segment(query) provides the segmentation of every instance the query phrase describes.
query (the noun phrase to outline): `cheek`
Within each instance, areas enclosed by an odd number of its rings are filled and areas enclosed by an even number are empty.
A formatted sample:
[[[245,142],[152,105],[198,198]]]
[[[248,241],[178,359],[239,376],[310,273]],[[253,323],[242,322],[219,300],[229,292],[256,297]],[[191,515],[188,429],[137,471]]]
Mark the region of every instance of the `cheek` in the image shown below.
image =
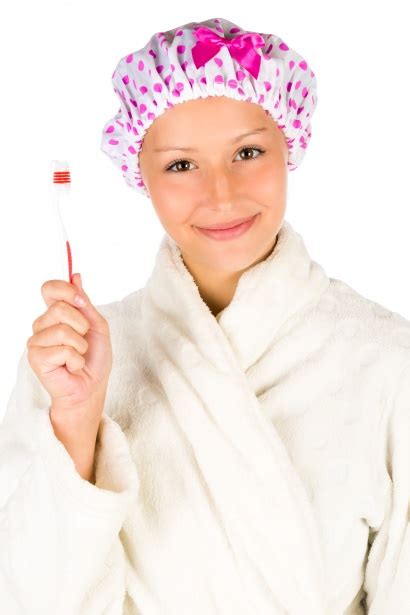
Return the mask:
[[[286,186],[287,170],[283,163],[283,160],[278,160],[270,155],[266,159],[259,161],[245,163],[241,170],[241,173],[237,175],[238,187],[244,191],[251,192],[256,198],[267,203],[273,197],[279,196],[285,190]]]
[[[287,169],[282,168],[284,167],[279,162],[276,166],[271,164],[259,169],[253,180],[252,197],[262,208],[264,224],[276,227],[277,223],[282,219],[286,208],[287,200]]]
[[[284,189],[286,185],[287,171],[282,162],[278,161],[261,166],[258,175],[258,182],[261,189],[271,191],[280,192]]]
[[[157,189],[154,195],[151,193],[151,198],[158,217],[165,228],[170,229],[177,228],[188,223],[193,218],[194,212],[194,200],[189,198],[186,192],[178,191],[177,195],[171,193],[167,189],[162,192]]]

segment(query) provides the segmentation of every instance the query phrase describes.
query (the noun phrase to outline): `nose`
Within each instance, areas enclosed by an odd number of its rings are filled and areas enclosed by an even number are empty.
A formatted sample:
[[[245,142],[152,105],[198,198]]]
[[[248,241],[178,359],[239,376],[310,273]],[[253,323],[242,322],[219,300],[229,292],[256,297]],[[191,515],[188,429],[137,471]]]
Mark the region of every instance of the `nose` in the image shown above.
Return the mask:
[[[206,187],[206,195],[211,209],[223,211],[229,211],[233,208],[235,199],[235,179],[228,169],[224,168],[218,168],[208,173],[205,181]]]

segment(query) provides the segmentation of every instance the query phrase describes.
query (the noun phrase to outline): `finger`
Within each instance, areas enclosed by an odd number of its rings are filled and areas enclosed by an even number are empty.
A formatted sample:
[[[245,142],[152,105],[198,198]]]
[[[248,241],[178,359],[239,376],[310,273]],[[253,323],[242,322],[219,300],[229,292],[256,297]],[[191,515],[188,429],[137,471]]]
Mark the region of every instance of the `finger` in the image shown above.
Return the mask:
[[[56,301],[65,301],[76,307],[78,307],[74,299],[75,295],[83,293],[75,285],[63,280],[47,280],[41,287],[42,296],[48,308]]]
[[[107,333],[107,321],[94,306],[91,302],[88,296],[83,289],[74,284],[61,280],[49,280],[43,284],[41,288],[44,300],[49,308],[55,301],[65,301],[76,307],[85,317],[88,321],[91,329],[103,333]],[[78,305],[75,298],[79,294],[85,301],[85,305]],[[74,276],[77,283],[78,279],[78,274],[73,274],[73,281],[74,283]]]
[[[72,346],[58,345],[56,346],[30,348],[28,356],[30,364],[36,373],[43,375],[52,372],[58,367],[66,365],[68,371],[75,372],[82,369],[85,364],[85,360],[84,356],[79,354]]]
[[[73,329],[81,335],[84,336],[90,328],[90,324],[86,318],[78,309],[63,301],[56,301],[41,315],[32,323],[32,329],[34,334],[39,332],[54,325],[63,324],[67,324]]]
[[[60,345],[72,346],[80,354],[85,354],[88,349],[88,343],[83,336],[79,334],[66,324],[57,324],[42,330],[27,339],[27,347],[35,346],[40,347],[48,347]]]
[[[106,320],[102,315],[95,307],[89,299],[87,294],[82,287],[82,283],[80,273],[73,274],[73,282],[77,290],[77,294],[78,294],[86,299],[85,305],[76,305],[77,309],[84,315],[90,324],[90,328],[94,330],[99,331],[106,333],[107,332],[108,324]]]
[[[72,275],[73,282],[77,288],[79,288],[80,291],[84,289],[82,289],[82,284],[81,275],[80,273],[76,273]]]

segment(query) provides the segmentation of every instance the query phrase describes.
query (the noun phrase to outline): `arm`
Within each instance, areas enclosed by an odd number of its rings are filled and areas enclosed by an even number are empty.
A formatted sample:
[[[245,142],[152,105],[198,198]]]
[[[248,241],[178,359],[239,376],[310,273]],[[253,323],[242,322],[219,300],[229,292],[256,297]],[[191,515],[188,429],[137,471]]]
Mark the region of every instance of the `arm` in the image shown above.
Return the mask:
[[[62,443],[74,462],[76,469],[82,478],[88,481],[92,484],[95,484],[94,468],[94,464],[96,448],[96,442],[99,426],[92,425],[89,433],[85,428],[80,430],[75,424],[69,430],[66,424],[61,425],[54,417],[54,408],[52,405],[49,414],[55,437]],[[86,413],[90,412],[94,415],[98,412],[99,417],[102,413],[101,411],[104,407],[104,400],[98,402],[98,407],[93,408],[89,405],[86,409]]]
[[[107,415],[103,415],[97,437],[95,453],[95,485],[82,478],[65,447],[55,435],[50,419],[50,398],[29,365],[25,350],[19,364],[17,380],[9,400],[5,417],[0,425],[0,603],[8,615],[27,613],[34,615],[72,615],[76,613],[120,615],[125,594],[123,569],[124,559],[119,532],[139,486],[136,467],[131,458],[127,441],[119,425]],[[98,606],[97,610],[83,610],[83,604],[94,602]],[[107,583],[98,582],[109,573]],[[98,592],[98,596],[93,595],[94,586]]]
[[[387,499],[384,519],[380,527],[371,534],[369,556],[365,573],[364,588],[367,593],[368,615],[407,615],[410,611],[410,428],[410,364],[408,361],[400,373],[392,398],[380,423],[380,437],[377,444],[380,454],[381,470],[389,476],[389,491]]]

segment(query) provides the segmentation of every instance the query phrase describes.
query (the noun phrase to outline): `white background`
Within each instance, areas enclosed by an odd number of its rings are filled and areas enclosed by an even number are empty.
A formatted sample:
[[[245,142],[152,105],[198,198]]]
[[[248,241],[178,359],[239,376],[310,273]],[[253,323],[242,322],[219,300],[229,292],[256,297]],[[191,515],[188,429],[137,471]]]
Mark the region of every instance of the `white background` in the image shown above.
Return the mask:
[[[276,34],[305,58],[316,74],[318,85],[318,105],[312,120],[312,137],[301,167],[290,173],[287,218],[302,235],[312,258],[320,263],[330,277],[341,278],[365,296],[410,319],[410,278],[409,205],[410,91],[407,2],[289,2],[207,2],[204,10],[200,3],[119,1],[41,0],[2,4],[0,19],[1,106],[0,257],[1,288],[0,419],[4,412],[16,375],[17,363],[32,332],[31,324],[46,308],[39,289],[46,279],[67,279],[61,258],[60,232],[50,198],[52,159],[66,159],[70,162],[72,185],[70,212],[70,239],[73,251],[73,271],[82,273],[84,288],[95,305],[116,301],[144,285],[150,272],[163,231],[150,201],[127,186],[120,172],[99,148],[103,125],[120,107],[110,79],[119,59],[143,46],[155,32],[168,30],[188,22],[223,17],[248,30]]]

